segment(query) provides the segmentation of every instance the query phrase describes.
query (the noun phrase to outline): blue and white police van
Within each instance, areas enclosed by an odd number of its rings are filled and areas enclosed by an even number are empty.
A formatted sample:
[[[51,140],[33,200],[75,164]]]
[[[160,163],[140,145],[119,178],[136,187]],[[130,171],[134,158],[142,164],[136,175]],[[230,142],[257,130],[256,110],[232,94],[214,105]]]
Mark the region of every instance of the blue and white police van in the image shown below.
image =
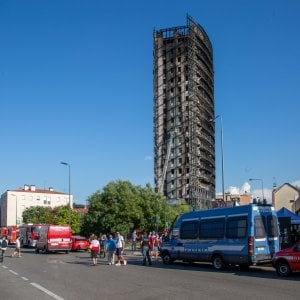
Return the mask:
[[[212,262],[215,269],[219,270],[229,265],[238,265],[243,268],[247,268],[251,265],[256,265],[270,263],[274,254],[279,250],[279,231],[277,215],[274,207],[266,204],[251,204],[247,205],[187,212],[181,215],[174,224],[170,230],[168,238],[163,241],[160,250],[160,254],[164,263],[169,264],[176,260],[191,262]]]

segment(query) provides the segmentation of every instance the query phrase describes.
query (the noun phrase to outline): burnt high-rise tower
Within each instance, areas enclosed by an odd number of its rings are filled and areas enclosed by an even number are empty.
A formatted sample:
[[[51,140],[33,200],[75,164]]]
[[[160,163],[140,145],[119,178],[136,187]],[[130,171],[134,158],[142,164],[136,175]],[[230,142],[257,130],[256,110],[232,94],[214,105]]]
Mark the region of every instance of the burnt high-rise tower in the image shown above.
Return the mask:
[[[187,16],[187,25],[154,31],[154,150],[155,160],[154,164],[155,178],[155,183],[157,191],[165,195],[168,200],[180,200],[200,209],[210,207],[211,200],[215,195],[215,153],[214,130],[214,85],[213,52],[211,43],[203,28],[189,16]]]

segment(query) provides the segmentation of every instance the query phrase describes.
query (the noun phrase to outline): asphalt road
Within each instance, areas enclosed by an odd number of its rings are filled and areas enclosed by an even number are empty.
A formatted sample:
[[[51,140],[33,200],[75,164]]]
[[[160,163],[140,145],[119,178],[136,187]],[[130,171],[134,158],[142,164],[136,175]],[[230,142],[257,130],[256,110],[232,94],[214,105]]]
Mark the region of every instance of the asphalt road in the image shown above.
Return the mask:
[[[18,300],[47,299],[70,299],[74,300],[81,299],[170,299],[220,299],[224,300],[231,299],[273,299],[299,299],[300,291],[300,273],[296,274],[286,279],[278,277],[272,267],[251,267],[249,271],[241,271],[237,268],[233,268],[220,272],[214,270],[210,264],[192,264],[176,263],[170,266],[163,265],[161,261],[154,261],[152,266],[142,266],[140,254],[127,252],[127,266],[108,266],[106,260],[101,259],[95,267],[90,265],[90,258],[88,253],[82,252],[50,254],[35,254],[33,250],[25,249],[21,258],[12,258],[8,256],[9,251],[0,266],[0,298]]]

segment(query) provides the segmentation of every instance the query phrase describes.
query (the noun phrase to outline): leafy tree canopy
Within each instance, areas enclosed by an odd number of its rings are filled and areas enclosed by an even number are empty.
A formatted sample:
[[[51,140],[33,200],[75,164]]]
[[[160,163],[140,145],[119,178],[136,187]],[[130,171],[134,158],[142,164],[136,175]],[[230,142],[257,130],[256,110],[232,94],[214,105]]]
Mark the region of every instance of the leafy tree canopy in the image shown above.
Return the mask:
[[[155,192],[148,183],[145,187],[135,186],[128,181],[123,181],[119,180],[108,183],[101,191],[97,191],[88,198],[89,210],[84,219],[82,227],[82,232],[87,236],[93,233],[98,235],[101,233],[113,233],[117,231],[127,234],[130,230],[135,229],[148,232],[154,230],[162,231],[168,225],[169,227],[177,215],[188,209],[188,206],[179,206],[177,207],[168,205],[163,197]]]
[[[190,209],[188,205],[183,205],[173,206],[167,204],[164,197],[156,193],[148,183],[145,187],[140,186],[136,186],[127,181],[122,180],[109,182],[101,191],[97,191],[88,198],[89,208],[88,212],[85,216],[73,211],[67,206],[62,206],[53,208],[38,206],[27,208],[23,213],[23,219],[24,223],[64,225],[71,224],[72,232],[88,236],[93,233],[98,235],[101,233],[113,233],[117,231],[122,232],[123,235],[128,234],[131,230],[136,229],[142,232],[147,232],[155,230],[162,231],[166,228],[170,227],[177,216]]]
[[[71,210],[69,206],[63,206],[52,208],[50,207],[34,206],[28,208],[24,211],[22,216],[24,223],[43,224],[64,225],[71,225],[72,232],[80,232],[81,219],[82,217],[77,213]]]

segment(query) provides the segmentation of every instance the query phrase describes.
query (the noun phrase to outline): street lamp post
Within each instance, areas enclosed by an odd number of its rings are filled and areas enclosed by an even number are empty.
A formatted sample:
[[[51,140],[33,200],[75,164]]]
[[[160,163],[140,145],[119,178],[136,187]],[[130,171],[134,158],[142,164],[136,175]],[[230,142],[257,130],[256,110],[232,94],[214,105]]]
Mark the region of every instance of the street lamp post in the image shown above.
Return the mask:
[[[264,194],[264,192],[263,179],[257,178],[249,178],[249,181],[261,181],[262,196],[262,200],[264,200],[265,199]]]
[[[69,193],[69,225],[71,228],[71,167],[69,163],[65,162],[62,161],[61,164],[67,166],[68,168],[68,173],[69,171],[68,177]]]
[[[212,121],[214,121],[219,118],[220,119],[221,129],[221,163],[222,181],[222,196],[224,204],[226,204],[225,199],[224,179],[224,145],[223,128],[223,122],[222,117],[221,115],[217,115]]]

